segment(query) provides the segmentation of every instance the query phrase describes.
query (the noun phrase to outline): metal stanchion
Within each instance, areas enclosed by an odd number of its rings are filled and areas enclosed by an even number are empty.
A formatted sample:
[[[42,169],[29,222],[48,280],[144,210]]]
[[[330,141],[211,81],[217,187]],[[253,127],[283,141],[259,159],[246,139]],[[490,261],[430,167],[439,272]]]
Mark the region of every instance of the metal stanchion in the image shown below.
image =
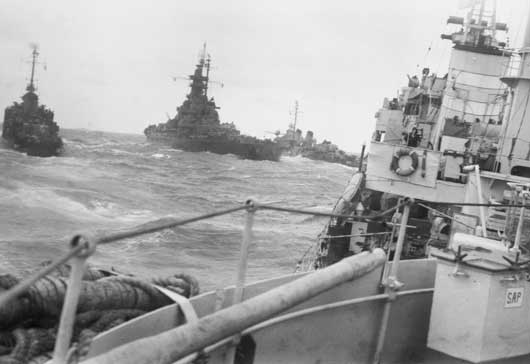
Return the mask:
[[[248,264],[248,253],[252,238],[252,228],[256,209],[252,201],[250,200],[245,204],[249,207],[247,209],[242,241],[240,251],[237,274],[236,284],[234,292],[232,304],[234,305],[240,303],[243,298],[243,293],[244,287]],[[227,350],[225,364],[233,364],[236,351],[236,346],[240,340],[240,335],[235,335],[232,340],[232,345]]]
[[[69,349],[71,341],[81,286],[82,279],[85,271],[86,263],[87,258],[94,252],[96,246],[94,242],[80,235],[76,235],[71,242],[72,250],[83,243],[87,247],[80,251],[76,256],[72,258],[72,266],[62,310],[57,337],[55,344],[53,360],[53,364],[66,364],[68,360]]]
[[[379,364],[380,362],[385,340],[392,303],[395,300],[397,291],[404,285],[397,279],[399,264],[404,242],[410,210],[411,200],[408,200],[404,207],[398,238],[392,264],[388,278],[385,280],[384,284],[386,288],[386,292],[389,296],[385,304],[381,321],[381,323],[378,335],[377,344],[373,360],[373,364]]]

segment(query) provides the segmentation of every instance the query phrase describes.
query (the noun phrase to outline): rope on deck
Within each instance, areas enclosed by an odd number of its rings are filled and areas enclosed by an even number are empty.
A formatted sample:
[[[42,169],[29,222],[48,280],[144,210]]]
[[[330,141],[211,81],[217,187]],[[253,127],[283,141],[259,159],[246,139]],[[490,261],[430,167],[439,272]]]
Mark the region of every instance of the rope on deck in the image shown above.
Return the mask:
[[[82,357],[87,354],[93,337],[100,333],[131,319],[163,306],[174,303],[153,285],[161,286],[186,297],[190,297],[199,293],[198,280],[186,274],[176,274],[172,276],[143,279],[127,276],[109,276],[107,272],[89,267],[83,277],[74,325],[73,341],[76,346],[75,355]],[[57,324],[62,308],[67,289],[66,275],[70,273],[67,265],[64,269],[56,270],[50,275],[39,280],[11,304],[0,307],[0,364],[19,364],[33,362],[38,363],[50,356],[57,338]],[[0,287],[9,287],[16,283],[17,279],[11,275],[0,276]]]

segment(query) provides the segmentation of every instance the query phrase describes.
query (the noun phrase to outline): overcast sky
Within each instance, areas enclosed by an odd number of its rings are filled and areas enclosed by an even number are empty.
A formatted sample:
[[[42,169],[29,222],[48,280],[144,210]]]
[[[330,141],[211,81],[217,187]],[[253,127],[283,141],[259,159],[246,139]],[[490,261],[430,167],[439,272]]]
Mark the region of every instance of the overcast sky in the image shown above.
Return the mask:
[[[242,132],[262,137],[278,129],[286,130],[291,118],[289,112],[297,99],[302,112],[298,126],[304,130],[313,130],[317,139],[331,140],[347,151],[359,151],[362,141],[369,141],[373,129],[374,115],[385,96],[392,97],[406,82],[406,74],[420,73],[424,65],[445,75],[451,43],[440,39],[440,34],[449,31],[445,21],[449,15],[461,15],[458,0],[319,0],[204,1],[176,0],[122,1],[30,0],[20,1],[0,0],[0,108],[4,108],[22,95],[29,76],[30,42],[38,43],[45,70],[42,65],[37,69],[38,91],[42,101],[53,109],[60,127],[141,133],[148,124],[166,121],[166,112],[173,116],[189,91],[185,80],[172,81],[172,76],[187,76],[193,72],[203,42],[207,42],[213,62],[211,78],[223,82],[225,87],[212,86],[211,93],[220,107],[221,121],[235,123]],[[529,0],[498,0],[498,20],[509,22],[510,45],[517,46],[522,41]]]

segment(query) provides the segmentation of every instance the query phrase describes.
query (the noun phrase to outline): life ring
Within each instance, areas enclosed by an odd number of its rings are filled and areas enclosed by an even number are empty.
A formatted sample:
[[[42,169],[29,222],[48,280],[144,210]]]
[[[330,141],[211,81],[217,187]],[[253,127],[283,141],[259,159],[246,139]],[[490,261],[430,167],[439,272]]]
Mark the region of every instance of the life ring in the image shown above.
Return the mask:
[[[419,160],[417,153],[413,150],[410,151],[406,149],[399,149],[393,156],[391,164],[390,169],[400,176],[409,176],[413,174],[416,170],[418,166]],[[404,156],[408,156],[411,158],[412,162],[410,167],[403,169],[399,168],[399,159]]]

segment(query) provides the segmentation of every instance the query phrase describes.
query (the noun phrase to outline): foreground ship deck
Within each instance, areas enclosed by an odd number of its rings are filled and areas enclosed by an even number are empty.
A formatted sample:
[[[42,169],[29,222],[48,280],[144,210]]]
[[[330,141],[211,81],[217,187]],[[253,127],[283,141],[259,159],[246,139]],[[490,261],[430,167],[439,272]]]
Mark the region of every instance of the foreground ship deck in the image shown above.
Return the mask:
[[[46,269],[0,295],[0,314],[6,314],[9,303],[42,277],[71,257],[73,265],[56,342],[54,363],[65,363],[67,356],[78,355],[80,361],[87,364],[126,363],[191,363],[206,359],[212,363],[468,363],[463,359],[457,360],[452,357],[462,345],[470,348],[463,357],[474,362],[487,363],[493,354],[495,363],[526,363],[529,357],[530,348],[527,344],[530,327],[527,318],[530,313],[530,299],[511,295],[511,289],[530,289],[530,282],[523,279],[527,266],[516,267],[482,249],[476,249],[482,256],[473,255],[456,259],[461,250],[432,252],[436,258],[400,261],[399,255],[395,255],[392,262],[385,263],[387,257],[381,249],[354,255],[326,268],[314,272],[298,273],[245,285],[245,276],[254,215],[259,215],[261,210],[268,210],[321,216],[330,214],[248,202],[246,205],[183,220],[166,218],[136,227],[91,237],[76,236],[72,239],[71,250]],[[175,302],[124,323],[96,336],[76,349],[69,350],[77,297],[86,259],[94,252],[98,245],[186,224],[242,210],[246,212],[236,285],[188,298],[155,286]],[[440,331],[454,328],[463,334],[446,336],[452,343],[448,349],[440,347]],[[479,247],[475,236],[462,234],[455,237],[456,242],[464,239],[463,247]],[[494,335],[478,345],[470,345],[469,338],[477,333],[481,336]],[[482,319],[469,315],[484,309],[495,314]],[[496,282],[502,285],[490,299],[484,301],[481,295],[493,292]],[[403,249],[404,234],[400,233],[397,249]],[[406,231],[407,219],[401,221],[400,230]],[[491,325],[486,329],[477,327],[477,323]]]
[[[416,360],[412,359],[409,363],[420,364],[426,363],[433,364],[468,364],[469,362],[445,355],[439,352],[430,349],[426,349],[422,355],[421,359]],[[519,357],[501,359],[497,359],[489,363],[494,364],[519,364],[526,363],[530,362],[530,355],[517,356]]]

